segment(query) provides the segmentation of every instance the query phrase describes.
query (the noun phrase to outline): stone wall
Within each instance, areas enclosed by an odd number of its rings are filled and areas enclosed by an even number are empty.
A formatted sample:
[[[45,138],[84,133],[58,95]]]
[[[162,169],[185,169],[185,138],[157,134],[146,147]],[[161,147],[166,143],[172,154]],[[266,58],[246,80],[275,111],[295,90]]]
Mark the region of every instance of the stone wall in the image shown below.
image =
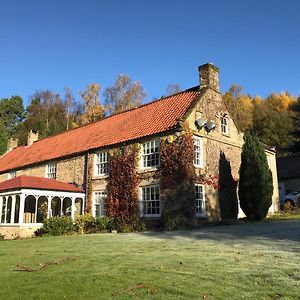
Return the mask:
[[[73,183],[75,183],[81,186],[83,185],[85,176],[85,155],[74,157],[63,160],[57,161],[57,180]]]
[[[207,206],[207,215],[208,219],[219,219],[223,217],[230,216],[230,209],[238,210],[238,217],[244,217],[242,210],[238,209],[237,188],[239,177],[239,171],[241,160],[241,155],[243,142],[243,134],[239,132],[224,103],[221,94],[211,89],[206,91],[202,98],[191,112],[189,116],[185,121],[194,134],[194,135],[202,137],[204,153],[203,154],[204,166],[203,170],[197,170],[197,174],[205,174],[206,178],[210,176],[219,176],[220,189],[216,190],[206,184],[205,186]],[[272,172],[274,189],[273,193],[272,206],[269,211],[272,213],[278,211],[279,207],[279,202],[278,185],[275,154],[274,152],[266,150],[269,166]],[[195,125],[195,121],[200,118],[204,120],[215,122],[216,128],[210,132],[207,132],[204,127],[200,129]],[[226,116],[228,120],[228,133],[222,133],[221,126],[221,116]]]
[[[62,181],[70,183],[75,183],[78,185],[82,186],[84,182],[85,162],[85,155],[75,157],[58,160],[56,162],[57,164],[56,179]],[[37,166],[24,167],[26,168],[19,170],[16,171],[16,176],[27,175],[31,176],[46,177],[46,168],[48,162]],[[8,173],[0,174],[0,182],[4,181],[8,179]]]
[[[208,220],[219,220],[222,218],[232,218],[236,217],[238,211],[237,188],[237,184],[239,177],[238,171],[239,171],[243,141],[243,135],[237,129],[222,99],[221,94],[216,91],[208,89],[198,103],[194,107],[189,116],[185,121],[188,127],[192,130],[193,134],[202,138],[203,156],[203,169],[195,169],[200,179],[205,178],[205,191],[207,215]],[[195,125],[195,121],[199,118],[208,121],[212,121],[215,125],[215,129],[210,132],[206,131],[205,127],[199,128]],[[227,134],[222,133],[221,126],[221,119],[226,114],[229,129]],[[220,188],[216,189],[212,184],[207,184],[206,182],[211,182],[210,178],[214,178],[213,181],[218,183]]]
[[[39,224],[38,225],[22,227],[18,226],[0,226],[0,235],[3,235],[5,239],[9,240],[14,239],[21,239],[33,237],[36,230],[42,226],[43,225]]]
[[[28,167],[23,169],[16,172],[16,176],[27,175],[31,176],[46,177],[46,165],[42,164],[43,165]]]
[[[8,179],[8,174],[6,173],[2,174],[0,174],[0,182],[2,182]]]
[[[98,151],[93,151],[89,156],[89,180],[91,187],[89,191],[88,201],[91,209],[93,207],[94,199],[94,192],[105,190],[107,186],[108,180],[108,175],[96,176],[94,172],[95,160],[96,155],[94,154]],[[159,180],[153,178],[156,169],[149,169],[151,170],[145,169],[147,170],[141,168],[141,150],[140,150],[136,166],[137,171],[140,179],[139,186],[137,192],[139,199],[141,198],[140,191],[140,187],[153,184],[158,184]],[[135,143],[141,145],[145,142],[156,139],[163,139],[169,135],[162,135],[160,136],[155,136],[142,139]],[[111,149],[101,149],[101,151],[108,151],[111,156],[116,149],[109,148]]]

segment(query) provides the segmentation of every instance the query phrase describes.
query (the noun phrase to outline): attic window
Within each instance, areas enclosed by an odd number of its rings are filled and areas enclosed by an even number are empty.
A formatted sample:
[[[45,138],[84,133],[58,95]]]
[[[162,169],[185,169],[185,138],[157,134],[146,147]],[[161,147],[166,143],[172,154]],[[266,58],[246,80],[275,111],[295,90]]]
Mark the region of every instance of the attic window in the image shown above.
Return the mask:
[[[195,167],[202,168],[203,166],[203,156],[202,141],[201,137],[195,136],[194,137],[194,163]]]
[[[56,179],[56,176],[57,166],[56,162],[51,162],[53,163],[48,163],[46,167],[46,177],[52,179]]]
[[[224,134],[228,134],[229,132],[228,118],[227,115],[225,115],[221,117],[221,132]]]

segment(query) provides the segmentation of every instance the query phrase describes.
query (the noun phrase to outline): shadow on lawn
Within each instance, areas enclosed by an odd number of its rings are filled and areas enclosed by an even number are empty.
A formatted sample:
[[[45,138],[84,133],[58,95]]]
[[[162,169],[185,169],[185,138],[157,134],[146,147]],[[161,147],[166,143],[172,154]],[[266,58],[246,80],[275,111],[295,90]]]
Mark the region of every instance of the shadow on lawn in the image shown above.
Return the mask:
[[[289,220],[285,221],[260,222],[248,223],[239,222],[237,225],[220,225],[210,226],[192,230],[186,230],[170,232],[150,232],[145,234],[145,236],[161,239],[178,239],[182,238],[184,239],[207,240],[211,240],[224,243],[224,244],[241,243],[254,243],[258,245],[263,245],[267,246],[271,244],[277,248],[288,251],[294,251],[300,253],[300,220]]]

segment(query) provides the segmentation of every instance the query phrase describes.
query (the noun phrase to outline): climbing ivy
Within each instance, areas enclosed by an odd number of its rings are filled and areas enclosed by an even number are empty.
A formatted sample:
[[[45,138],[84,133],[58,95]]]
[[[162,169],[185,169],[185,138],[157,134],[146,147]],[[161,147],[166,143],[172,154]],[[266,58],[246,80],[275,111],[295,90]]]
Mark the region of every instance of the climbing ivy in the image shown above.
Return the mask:
[[[195,192],[194,187],[195,181],[194,154],[194,140],[192,134],[188,133],[185,133],[176,138],[172,137],[162,141],[160,151],[160,169],[156,172],[155,177],[160,179],[161,185],[161,194],[164,194],[162,217],[164,227],[169,230],[190,227],[193,223],[195,219]]]
[[[138,230],[140,227],[140,220],[138,212],[138,199],[137,188],[139,183],[139,179],[136,168],[138,157],[138,145],[132,145],[124,148],[116,150],[110,158],[110,164],[107,191],[108,191],[107,198],[107,215],[114,218],[115,226],[121,231],[127,231]]]

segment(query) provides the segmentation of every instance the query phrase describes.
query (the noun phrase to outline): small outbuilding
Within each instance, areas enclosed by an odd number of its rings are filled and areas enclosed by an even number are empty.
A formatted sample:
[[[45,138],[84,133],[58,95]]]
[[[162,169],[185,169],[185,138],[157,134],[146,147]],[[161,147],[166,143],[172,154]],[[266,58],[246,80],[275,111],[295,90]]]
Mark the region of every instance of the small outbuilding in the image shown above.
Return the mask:
[[[280,198],[281,202],[283,200],[285,195],[289,194],[294,191],[300,189],[300,154],[296,154],[296,155],[287,156],[287,157],[278,158],[277,161],[277,166],[278,178]]]
[[[21,236],[26,236],[31,234],[42,225],[43,220],[52,216],[69,216],[74,219],[76,215],[84,214],[85,193],[83,189],[74,185],[52,179],[23,175],[0,183],[0,234],[10,238]]]

